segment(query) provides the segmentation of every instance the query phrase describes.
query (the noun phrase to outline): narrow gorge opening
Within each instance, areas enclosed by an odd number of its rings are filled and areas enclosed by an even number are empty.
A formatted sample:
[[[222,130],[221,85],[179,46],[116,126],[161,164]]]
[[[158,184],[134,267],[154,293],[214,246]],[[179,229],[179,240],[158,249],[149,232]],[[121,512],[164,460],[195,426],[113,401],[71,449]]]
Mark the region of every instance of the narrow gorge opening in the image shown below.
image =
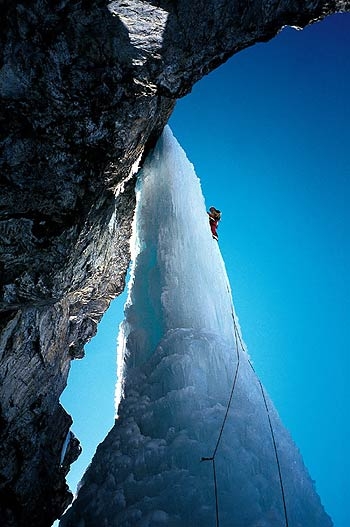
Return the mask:
[[[116,360],[118,328],[123,318],[123,311],[127,293],[126,288],[121,295],[112,301],[99,324],[97,335],[86,345],[84,358],[72,362],[67,386],[61,397],[61,403],[67,411],[73,418],[72,432],[78,437],[82,447],[82,452],[76,462],[72,465],[67,477],[67,481],[71,490],[75,495],[78,484],[91,460],[99,443],[103,440],[114,423],[115,413],[114,398],[117,375]]]

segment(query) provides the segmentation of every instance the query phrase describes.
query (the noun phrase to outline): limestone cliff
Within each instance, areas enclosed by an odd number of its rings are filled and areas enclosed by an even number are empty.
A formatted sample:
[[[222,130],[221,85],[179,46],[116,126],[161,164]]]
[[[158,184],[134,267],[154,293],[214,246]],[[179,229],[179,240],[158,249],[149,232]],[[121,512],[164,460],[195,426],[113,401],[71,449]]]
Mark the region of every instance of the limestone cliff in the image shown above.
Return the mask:
[[[195,82],[234,53],[256,42],[270,39],[285,25],[303,26],[332,12],[350,9],[350,0],[256,0],[252,2],[224,0],[128,0],[109,3],[103,0],[0,0],[1,21],[0,46],[0,166],[0,275],[0,367],[1,383],[0,420],[0,523],[4,526],[49,526],[63,511],[72,498],[64,480],[70,464],[80,452],[78,442],[68,431],[72,421],[59,404],[59,397],[65,386],[71,360],[83,356],[83,347],[96,331],[97,324],[112,298],[122,291],[129,258],[130,227],[134,208],[134,183],[132,167],[151,147],[167,121],[177,98],[189,92]]]

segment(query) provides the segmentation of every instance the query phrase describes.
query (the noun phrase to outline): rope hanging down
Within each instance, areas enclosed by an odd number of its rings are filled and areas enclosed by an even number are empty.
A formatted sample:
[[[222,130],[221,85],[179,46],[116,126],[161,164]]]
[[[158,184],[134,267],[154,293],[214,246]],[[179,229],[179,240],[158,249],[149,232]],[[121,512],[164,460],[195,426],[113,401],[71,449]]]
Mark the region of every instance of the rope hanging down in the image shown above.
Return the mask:
[[[234,322],[234,326],[235,346],[237,358],[237,362],[234,377],[232,386],[226,410],[219,434],[213,453],[212,457],[202,457],[200,461],[212,461],[213,471],[214,486],[215,496],[216,518],[216,527],[219,527],[219,517],[218,494],[217,483],[215,463],[215,458],[221,439],[228,415],[232,400],[233,395],[235,388],[237,380],[239,367],[240,363],[240,355],[238,345],[238,332],[233,313],[232,311],[232,315]]]
[[[202,457],[200,461],[212,461],[215,498],[216,520],[216,527],[219,527],[219,514],[218,491],[215,462],[215,458],[221,439],[227,419],[237,381],[238,373],[240,362],[240,354],[238,345],[238,341],[242,351],[246,352],[245,348],[238,330],[234,314],[232,309],[232,315],[234,326],[235,347],[237,356],[237,362],[232,387],[223,421],[213,453],[212,457]],[[271,418],[264,391],[262,384],[259,378],[256,376],[258,380],[268,419],[269,425],[278,471],[281,493],[283,504],[285,524],[285,527],[289,527],[287,511],[283,481],[281,469],[275,437],[272,425]],[[257,375],[250,360],[248,358],[248,362],[255,375]]]
[[[279,459],[277,447],[275,439],[275,436],[272,425],[271,418],[266,398],[264,389],[261,382],[259,378],[257,377],[260,387],[265,407],[268,419],[272,440],[275,454],[276,462],[278,470],[280,486],[283,504],[284,513],[285,521],[285,527],[289,527],[287,511],[283,481]],[[255,374],[254,368],[249,359],[248,360],[249,364]]]

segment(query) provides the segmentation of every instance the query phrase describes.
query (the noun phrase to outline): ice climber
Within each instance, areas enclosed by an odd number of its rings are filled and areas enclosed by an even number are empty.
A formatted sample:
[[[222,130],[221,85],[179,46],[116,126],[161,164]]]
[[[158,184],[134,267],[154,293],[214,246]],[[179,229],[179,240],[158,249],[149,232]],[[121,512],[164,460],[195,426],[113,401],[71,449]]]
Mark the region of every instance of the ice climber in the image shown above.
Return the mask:
[[[218,241],[218,237],[217,230],[218,224],[221,218],[221,211],[218,210],[214,207],[210,207],[208,212],[209,218],[209,222],[213,238]]]

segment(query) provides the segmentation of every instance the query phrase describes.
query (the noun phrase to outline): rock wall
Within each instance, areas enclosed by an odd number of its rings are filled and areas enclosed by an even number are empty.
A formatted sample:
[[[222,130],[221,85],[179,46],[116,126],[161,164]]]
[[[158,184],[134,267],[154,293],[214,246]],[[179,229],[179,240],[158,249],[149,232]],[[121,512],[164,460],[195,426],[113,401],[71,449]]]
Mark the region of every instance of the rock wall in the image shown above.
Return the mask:
[[[78,440],[68,433],[72,421],[59,404],[59,397],[65,386],[71,359],[82,357],[84,344],[95,334],[98,322],[112,299],[122,291],[129,259],[129,242],[134,206],[133,165],[149,151],[167,121],[177,99],[190,91],[194,83],[233,54],[255,42],[269,40],[285,25],[303,26],[330,13],[350,9],[350,0],[256,0],[252,2],[224,0],[128,0],[108,3],[103,0],[0,0],[1,21],[0,36],[0,146],[0,378],[1,382],[0,417],[0,524],[4,526],[48,526],[61,514],[72,498],[64,480],[69,466],[79,453]]]

